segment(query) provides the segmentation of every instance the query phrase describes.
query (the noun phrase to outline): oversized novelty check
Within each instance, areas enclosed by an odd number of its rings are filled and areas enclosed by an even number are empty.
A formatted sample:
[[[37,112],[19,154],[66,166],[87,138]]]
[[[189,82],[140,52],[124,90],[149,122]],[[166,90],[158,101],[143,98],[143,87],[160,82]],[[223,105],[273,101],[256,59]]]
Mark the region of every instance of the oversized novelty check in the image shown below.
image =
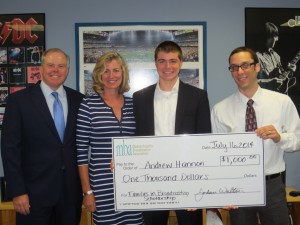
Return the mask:
[[[253,133],[238,133],[234,134],[215,134],[156,137],[113,138],[115,205],[115,210],[154,210],[196,208],[211,208],[232,205],[242,206],[257,205],[265,205],[265,187],[263,141]]]

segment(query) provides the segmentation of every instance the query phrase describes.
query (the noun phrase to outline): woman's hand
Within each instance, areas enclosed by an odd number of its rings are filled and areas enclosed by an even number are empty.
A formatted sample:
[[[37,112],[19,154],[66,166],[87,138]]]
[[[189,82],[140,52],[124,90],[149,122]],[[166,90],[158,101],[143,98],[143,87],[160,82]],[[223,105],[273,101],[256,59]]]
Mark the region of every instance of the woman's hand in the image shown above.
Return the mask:
[[[83,202],[84,207],[89,211],[91,212],[95,212],[96,210],[95,198],[93,192],[92,194],[84,195]]]

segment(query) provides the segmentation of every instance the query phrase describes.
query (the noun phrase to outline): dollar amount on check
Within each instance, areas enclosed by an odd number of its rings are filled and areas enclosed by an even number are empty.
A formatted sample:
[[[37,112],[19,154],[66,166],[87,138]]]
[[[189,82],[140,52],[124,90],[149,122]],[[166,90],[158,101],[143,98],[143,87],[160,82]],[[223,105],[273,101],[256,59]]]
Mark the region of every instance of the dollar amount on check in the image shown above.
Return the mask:
[[[115,205],[116,210],[153,210],[199,208],[220,207],[230,205],[244,206],[255,205],[265,205],[265,186],[263,146],[263,141],[253,133],[238,133],[234,134],[213,134],[158,137],[143,137],[113,138]]]

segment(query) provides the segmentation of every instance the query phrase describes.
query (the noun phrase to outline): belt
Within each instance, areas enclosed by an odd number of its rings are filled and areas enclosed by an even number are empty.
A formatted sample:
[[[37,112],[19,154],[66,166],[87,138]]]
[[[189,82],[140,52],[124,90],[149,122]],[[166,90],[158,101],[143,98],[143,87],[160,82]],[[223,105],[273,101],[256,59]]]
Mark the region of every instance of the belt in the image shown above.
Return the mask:
[[[278,177],[281,176],[282,172],[281,172],[279,173],[278,173],[270,175],[265,176],[266,180],[270,180]]]

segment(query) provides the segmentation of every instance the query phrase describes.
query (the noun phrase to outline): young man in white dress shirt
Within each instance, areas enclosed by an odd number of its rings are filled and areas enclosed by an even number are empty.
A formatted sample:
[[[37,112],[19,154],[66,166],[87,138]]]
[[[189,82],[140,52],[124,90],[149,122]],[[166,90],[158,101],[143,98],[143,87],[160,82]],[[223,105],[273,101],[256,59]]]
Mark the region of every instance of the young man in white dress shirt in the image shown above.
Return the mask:
[[[178,78],[183,61],[182,49],[175,42],[169,41],[164,41],[158,45],[155,51],[155,63],[157,71],[159,75],[159,80],[156,84],[152,85],[134,93],[133,97],[134,109],[136,121],[136,134],[142,136],[146,135],[165,136],[181,134],[211,133],[210,111],[207,92],[196,87],[184,83]],[[179,225],[202,225],[202,209],[193,211],[181,210],[176,210],[176,214]],[[169,210],[149,211],[144,212],[145,225],[166,225],[168,220]]]

